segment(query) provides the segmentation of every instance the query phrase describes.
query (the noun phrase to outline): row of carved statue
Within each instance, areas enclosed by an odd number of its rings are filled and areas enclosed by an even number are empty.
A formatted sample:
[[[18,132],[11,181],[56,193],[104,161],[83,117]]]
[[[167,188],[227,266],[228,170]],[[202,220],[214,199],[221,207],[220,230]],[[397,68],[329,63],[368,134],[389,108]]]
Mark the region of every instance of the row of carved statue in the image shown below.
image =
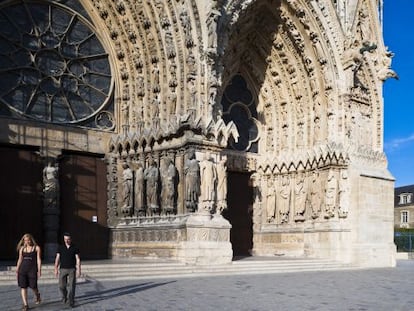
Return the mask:
[[[201,161],[196,158],[195,152],[191,150],[186,154],[183,167],[178,171],[173,158],[166,156],[159,160],[160,165],[153,159],[149,159],[145,168],[142,162],[133,162],[134,170],[126,161],[122,165],[122,181],[119,194],[120,210],[123,216],[148,216],[177,214],[177,199],[182,200],[187,212],[214,213],[220,214],[227,206],[226,200],[227,192],[227,175],[226,158],[214,159],[209,153],[205,153]],[[347,169],[340,168],[331,168],[323,171],[299,172],[290,174],[264,175],[260,177],[256,176],[256,198],[261,204],[255,204],[263,207],[267,222],[280,224],[294,222],[302,222],[309,219],[330,218],[344,218],[348,216],[350,187]],[[45,208],[57,208],[59,189],[57,166],[50,163],[44,168],[43,175]],[[179,193],[178,188],[180,184],[183,191]]]
[[[265,201],[266,222],[270,223],[275,223],[280,224],[294,222],[302,222],[311,219],[317,219],[321,218],[330,219],[336,217],[343,218],[347,217],[348,212],[349,180],[346,170],[339,170],[331,169],[323,173],[316,171],[309,173],[301,172],[291,176],[287,174],[274,176],[268,176],[264,180],[265,197],[260,196],[262,201]]]
[[[221,213],[226,207],[227,182],[226,175],[225,159],[216,162],[207,152],[204,156],[204,159],[200,161],[197,159],[194,151],[190,151],[186,156],[182,172],[178,171],[173,159],[167,156],[164,157],[159,160],[160,165],[153,159],[148,159],[146,166],[143,162],[138,162],[133,165],[135,169],[131,169],[131,165],[126,162],[122,163],[122,181],[120,197],[121,212],[123,216],[148,216],[177,214],[177,200],[183,199],[185,207],[187,212]],[[183,194],[184,198],[179,198],[179,194],[178,187],[180,183],[184,188]]]

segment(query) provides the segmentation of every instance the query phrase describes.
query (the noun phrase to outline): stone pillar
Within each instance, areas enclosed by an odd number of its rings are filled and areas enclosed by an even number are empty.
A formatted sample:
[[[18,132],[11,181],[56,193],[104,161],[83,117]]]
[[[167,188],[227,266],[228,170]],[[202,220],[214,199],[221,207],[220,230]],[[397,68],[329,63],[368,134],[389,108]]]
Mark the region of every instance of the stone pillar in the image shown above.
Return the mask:
[[[185,184],[184,177],[185,179],[184,168],[184,163],[185,159],[184,152],[183,150],[179,150],[181,151],[177,152],[175,160],[175,164],[177,169],[178,175],[177,194],[177,213],[178,215],[186,213],[185,212]]]
[[[108,219],[107,222],[109,226],[115,226],[118,221],[118,204],[117,200],[118,186],[118,179],[117,158],[116,154],[110,154],[107,158],[107,183],[108,181],[107,188],[108,193],[107,208],[107,215]]]

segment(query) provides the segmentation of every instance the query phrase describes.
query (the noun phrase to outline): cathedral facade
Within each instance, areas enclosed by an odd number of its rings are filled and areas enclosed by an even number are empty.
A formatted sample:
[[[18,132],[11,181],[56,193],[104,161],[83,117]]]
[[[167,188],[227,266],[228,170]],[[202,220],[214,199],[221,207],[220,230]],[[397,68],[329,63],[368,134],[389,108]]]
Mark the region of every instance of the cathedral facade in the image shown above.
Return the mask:
[[[369,267],[395,265],[395,247],[393,241],[393,207],[394,179],[387,169],[387,160],[383,150],[383,82],[396,74],[390,69],[392,54],[384,44],[382,33],[382,3],[377,0],[68,0],[47,1],[7,0],[0,3],[0,51],[2,55],[0,80],[0,146],[4,184],[2,192],[6,205],[2,207],[2,227],[10,244],[7,249],[10,255],[15,238],[30,229],[42,243],[47,257],[52,257],[63,231],[70,231],[88,258],[126,257],[169,258],[191,263],[227,263],[235,256],[283,256],[327,258]]]

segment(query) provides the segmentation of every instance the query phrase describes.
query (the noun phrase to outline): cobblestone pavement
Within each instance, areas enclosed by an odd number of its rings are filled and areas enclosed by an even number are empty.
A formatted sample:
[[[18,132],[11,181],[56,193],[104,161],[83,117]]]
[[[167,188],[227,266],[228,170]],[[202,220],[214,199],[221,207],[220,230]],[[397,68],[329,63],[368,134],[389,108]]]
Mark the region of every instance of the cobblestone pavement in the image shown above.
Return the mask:
[[[414,260],[398,261],[397,268],[387,268],[360,270],[311,272],[259,275],[249,275],[181,278],[148,280],[108,281],[89,280],[77,286],[76,304],[74,310],[97,310],[101,311],[130,310],[244,310],[248,311],[259,310],[282,310],[295,311],[314,310],[318,311],[335,310],[409,311],[414,310]],[[43,301],[38,307],[31,303],[31,310],[66,310],[71,308],[59,302],[58,286],[54,284],[45,285],[40,282],[39,286]],[[0,286],[0,310],[21,310],[20,290],[16,286]],[[33,302],[33,295],[30,291],[29,296]]]

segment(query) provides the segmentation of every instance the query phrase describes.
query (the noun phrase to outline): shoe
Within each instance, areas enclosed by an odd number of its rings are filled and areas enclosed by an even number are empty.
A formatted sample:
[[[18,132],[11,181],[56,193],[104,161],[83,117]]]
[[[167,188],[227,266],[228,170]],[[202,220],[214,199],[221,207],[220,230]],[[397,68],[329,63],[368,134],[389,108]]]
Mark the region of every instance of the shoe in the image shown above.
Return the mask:
[[[68,298],[64,297],[61,299],[62,303],[66,304],[67,303],[67,299]]]
[[[69,305],[72,309],[73,308],[75,307],[75,303],[74,302],[70,302]]]
[[[40,304],[41,302],[41,298],[40,293],[39,291],[36,295],[35,304]]]
[[[22,310],[22,311],[26,311],[29,310],[29,306],[27,305],[23,305]]]

